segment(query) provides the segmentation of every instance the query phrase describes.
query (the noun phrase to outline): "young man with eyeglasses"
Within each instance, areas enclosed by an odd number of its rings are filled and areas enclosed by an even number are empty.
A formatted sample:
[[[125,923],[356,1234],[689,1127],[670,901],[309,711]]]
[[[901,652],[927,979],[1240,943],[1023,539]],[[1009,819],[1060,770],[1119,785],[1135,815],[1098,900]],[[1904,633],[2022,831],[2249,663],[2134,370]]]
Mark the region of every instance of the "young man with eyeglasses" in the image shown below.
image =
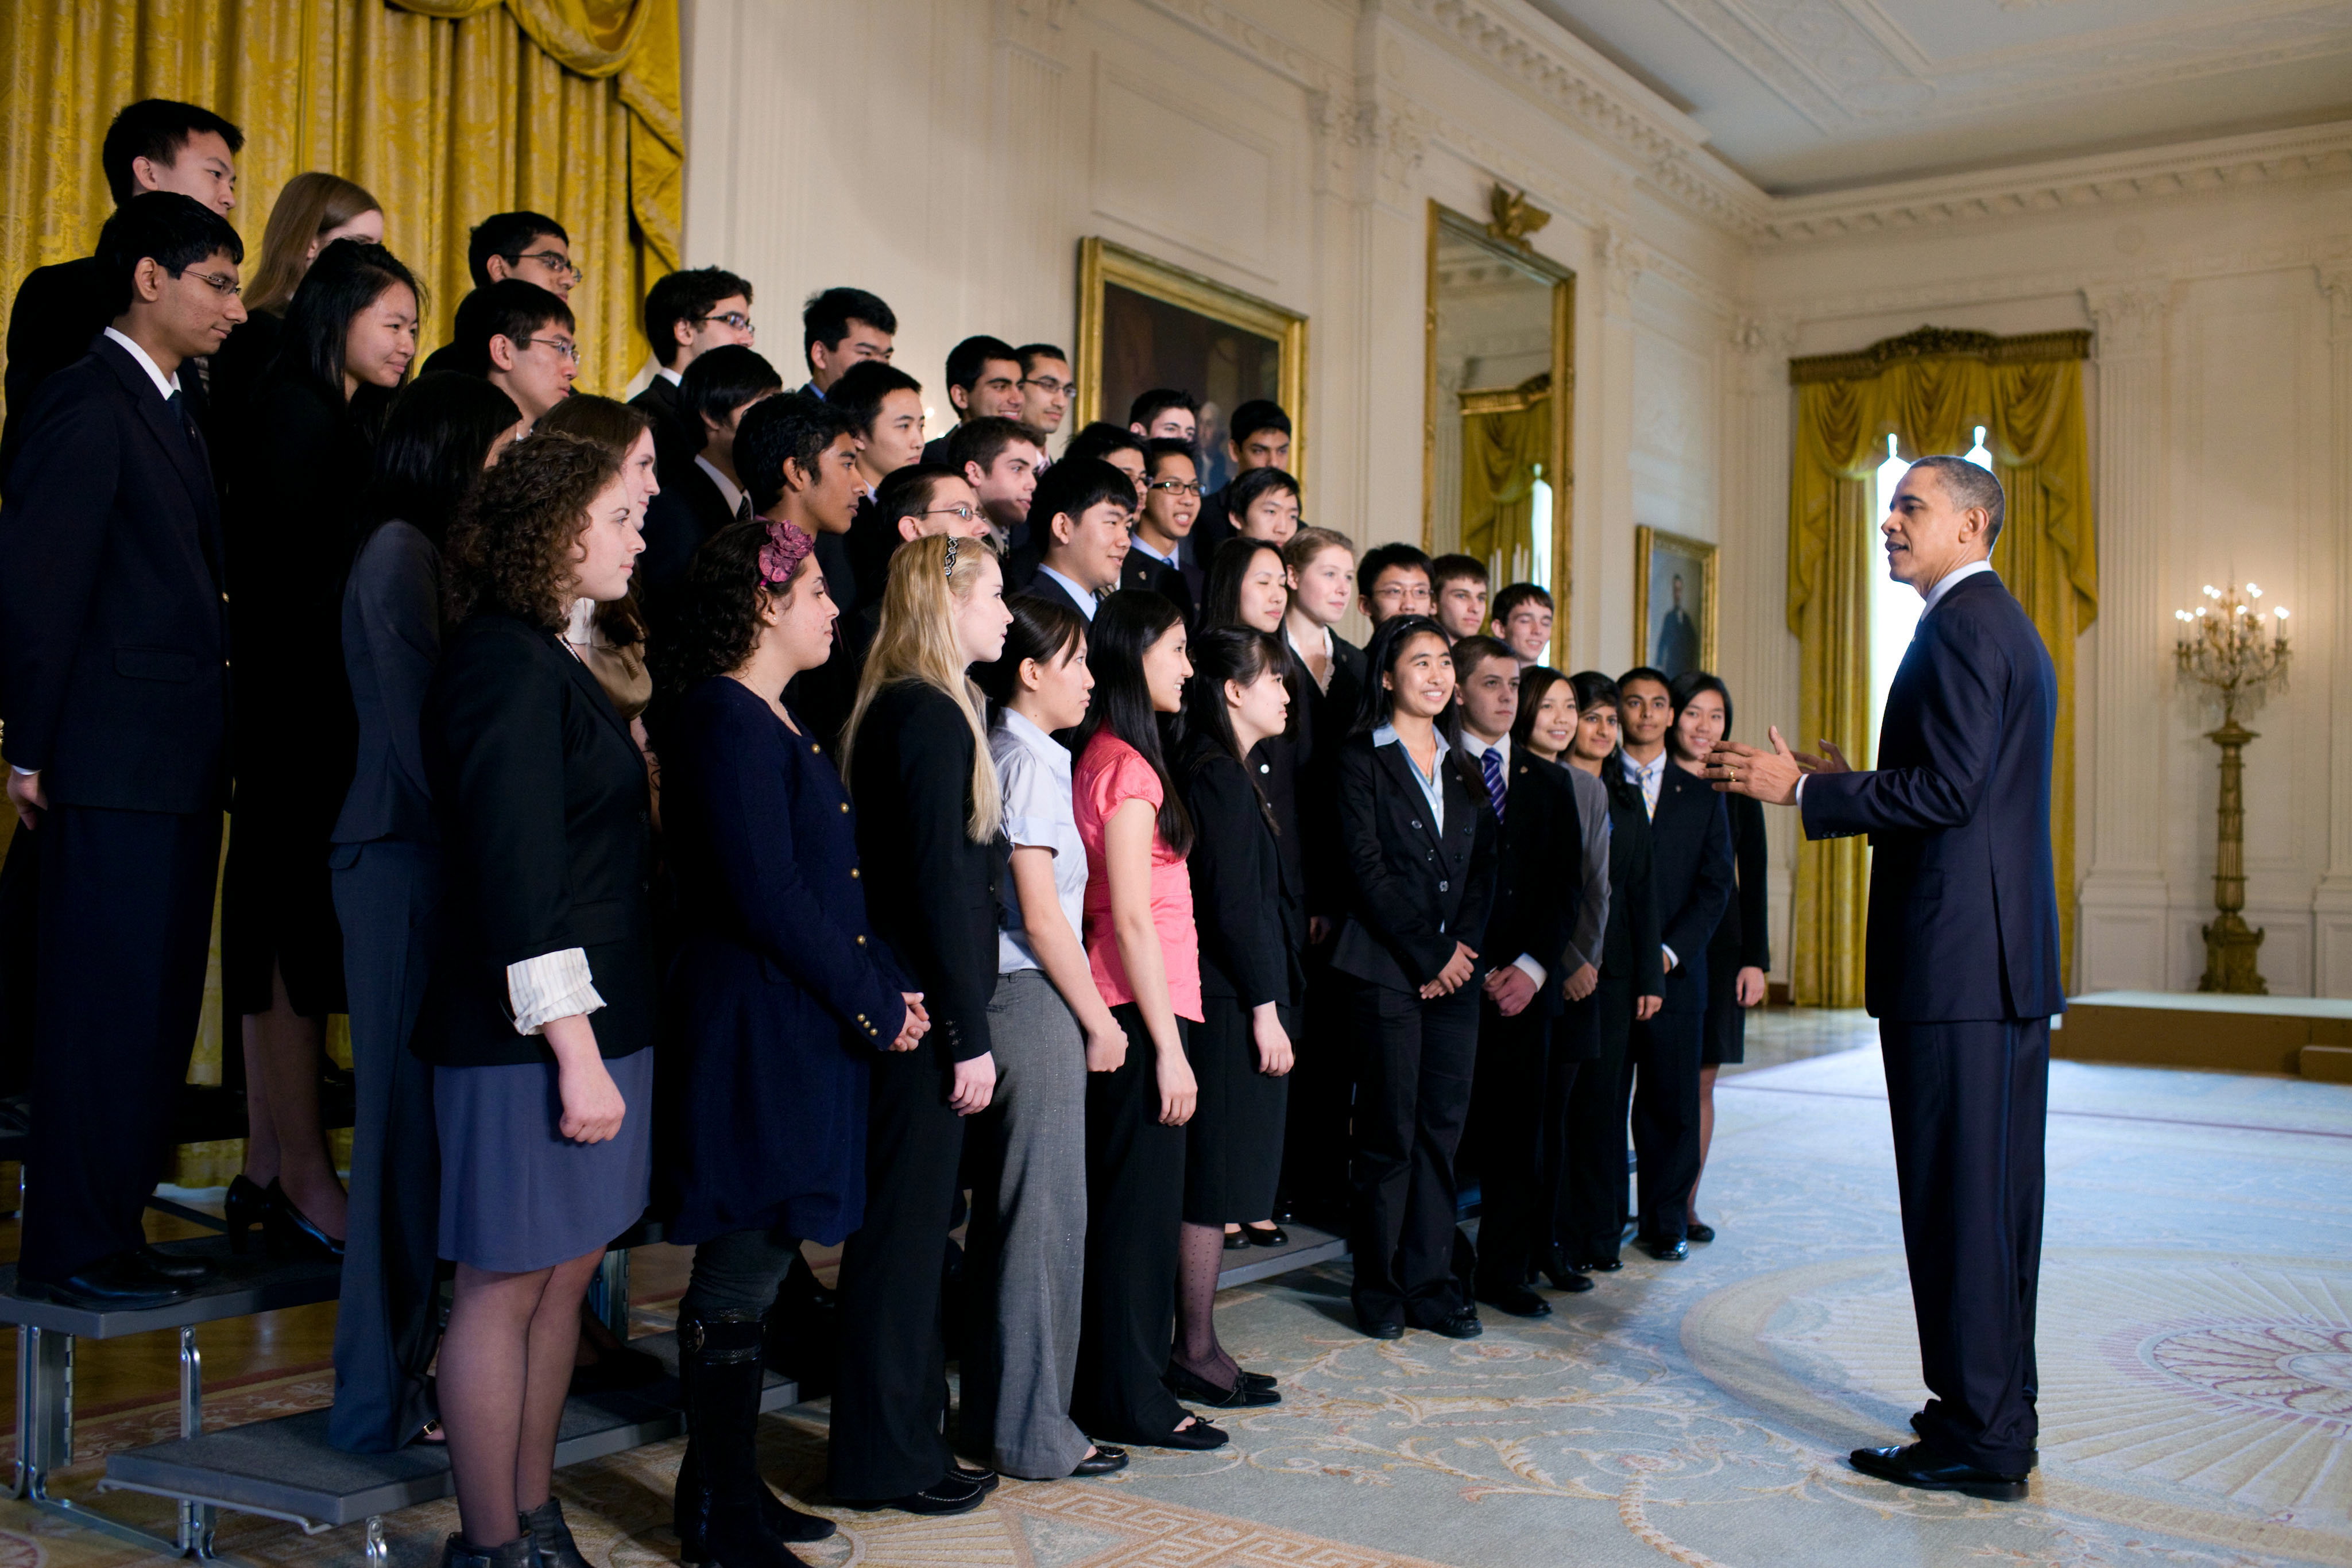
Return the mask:
[[[245,140],[238,127],[203,107],[152,98],[127,106],[115,116],[101,144],[100,165],[118,209],[143,192],[164,191],[185,194],[226,216],[236,205],[236,157]],[[95,255],[36,268],[26,276],[16,297],[6,333],[5,423],[0,426],[0,474],[4,474],[37,387],[87,353],[113,314],[110,287]],[[202,358],[198,359],[183,393],[201,428],[209,426]]]
[[[874,294],[855,287],[836,287],[822,290],[806,300],[803,313],[804,353],[810,377],[803,391],[813,396],[824,396],[840,376],[856,364],[871,361],[891,361],[898,322],[889,306]]]
[[[495,214],[474,227],[469,235],[468,269],[478,288],[512,277],[536,285],[567,300],[572,289],[584,276],[584,269],[575,263],[570,252],[568,234],[555,220],[531,211]]]
[[[1002,340],[983,334],[967,338],[951,350],[945,366],[947,395],[959,426],[975,419],[996,418],[1018,422],[1023,402],[1021,361],[1017,350]],[[952,430],[927,444],[922,456],[925,462],[954,462],[948,453],[948,442],[956,432]]]
[[[962,473],[981,501],[1002,552],[1021,552],[1032,544],[1027,520],[1042,466],[1044,438],[1041,432],[1011,417],[980,416],[964,422],[946,440],[943,455],[948,465]]]
[[[1205,570],[1186,569],[1180,559],[1181,545],[1192,532],[1202,502],[1197,463],[1191,443],[1172,438],[1155,438],[1145,443],[1146,474],[1143,506],[1135,517],[1130,549],[1121,573],[1120,587],[1157,591],[1178,605],[1189,626],[1204,586]]]
[[[1018,417],[1051,439],[1060,429],[1075,390],[1070,363],[1065,351],[1057,346],[1040,342],[1024,345],[1017,350],[1023,375],[1018,384],[1023,396]]]
[[[532,283],[509,277],[472,291],[460,303],[456,313],[453,341],[435,357],[447,360],[441,367],[483,376],[512,398],[527,418],[534,423],[570,393],[580,366],[573,316],[563,299]]]
[[[690,448],[699,432],[681,409],[678,391],[685,373],[699,354],[722,346],[752,347],[757,334],[750,313],[754,291],[748,281],[722,268],[708,267],[671,273],[656,281],[646,296],[642,323],[656,362],[654,379],[631,402],[655,421],[657,439]]]
[[[1427,615],[1432,613],[1433,569],[1430,557],[1411,544],[1397,542],[1376,547],[1365,552],[1357,568],[1360,606],[1373,626],[1399,614]]]

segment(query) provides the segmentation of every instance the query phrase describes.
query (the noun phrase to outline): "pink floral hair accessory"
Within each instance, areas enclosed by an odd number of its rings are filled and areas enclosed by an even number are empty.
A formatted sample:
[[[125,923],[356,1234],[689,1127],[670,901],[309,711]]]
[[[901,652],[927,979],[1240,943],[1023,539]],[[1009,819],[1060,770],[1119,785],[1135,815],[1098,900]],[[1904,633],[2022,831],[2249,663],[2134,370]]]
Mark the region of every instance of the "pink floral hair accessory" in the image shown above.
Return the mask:
[[[777,520],[766,522],[767,541],[761,547],[759,563],[764,584],[770,588],[782,588],[788,584],[802,560],[812,552],[814,541],[810,534],[790,521]]]

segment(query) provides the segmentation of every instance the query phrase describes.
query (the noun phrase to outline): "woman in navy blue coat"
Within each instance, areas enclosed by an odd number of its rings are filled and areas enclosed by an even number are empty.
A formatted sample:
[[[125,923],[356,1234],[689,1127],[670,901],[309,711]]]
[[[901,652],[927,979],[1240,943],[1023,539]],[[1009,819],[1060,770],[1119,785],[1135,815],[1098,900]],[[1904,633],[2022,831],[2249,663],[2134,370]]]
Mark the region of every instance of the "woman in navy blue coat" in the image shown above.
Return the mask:
[[[806,533],[791,524],[753,521],[724,528],[697,553],[661,674],[671,698],[659,711],[666,842],[677,877],[684,930],[669,975],[660,1178],[670,1240],[698,1246],[679,1324],[690,1441],[676,1487],[676,1526],[688,1559],[755,1568],[794,1561],[782,1544],[831,1534],[829,1521],[789,1509],[760,1482],[753,1458],[764,1316],[803,1240],[839,1243],[863,1220],[869,1061],[877,1051],[912,1049],[929,1021],[868,921],[848,794],[815,737],[780,701],[790,677],[829,658],[835,612]]]

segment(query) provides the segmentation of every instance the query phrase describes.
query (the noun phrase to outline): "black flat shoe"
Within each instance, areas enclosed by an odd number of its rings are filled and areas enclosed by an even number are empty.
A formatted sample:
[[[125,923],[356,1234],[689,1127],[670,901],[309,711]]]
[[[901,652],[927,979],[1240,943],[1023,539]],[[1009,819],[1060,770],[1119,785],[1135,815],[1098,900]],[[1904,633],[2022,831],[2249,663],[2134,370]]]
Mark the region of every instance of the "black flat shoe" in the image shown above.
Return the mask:
[[[19,1275],[15,1293],[23,1298],[53,1302],[96,1312],[145,1310],[178,1302],[193,1292],[184,1283],[158,1275],[148,1269],[134,1249],[100,1259],[61,1281],[46,1281]]]
[[[271,1257],[297,1257],[306,1255],[341,1260],[344,1253],[344,1242],[328,1235],[297,1207],[285,1193],[279,1182],[273,1180],[267,1188],[263,1227],[265,1241]]]
[[[2028,1476],[2003,1474],[1962,1462],[1941,1460],[1928,1454],[1924,1442],[1912,1445],[1859,1448],[1850,1453],[1850,1463],[1860,1472],[1889,1482],[1927,1490],[1953,1491],[1992,1500],[2021,1500],[2028,1496]]]
[[[138,1260],[152,1272],[164,1279],[191,1289],[201,1287],[215,1279],[218,1271],[215,1266],[202,1260],[166,1253],[152,1246],[142,1245],[137,1249]]]
[[[1237,1408],[1270,1406],[1281,1403],[1281,1395],[1271,1386],[1254,1385],[1244,1377],[1238,1377],[1233,1386],[1223,1389],[1211,1381],[1172,1363],[1163,1372],[1162,1382],[1169,1391],[1183,1401],[1213,1408]]]
[[[1277,1225],[1261,1226],[1244,1225],[1241,1233],[1252,1245],[1264,1248],[1280,1248],[1289,1244],[1290,1239],[1286,1231]]]
[[[1221,1448],[1229,1441],[1228,1435],[1205,1419],[1195,1417],[1191,1425],[1139,1445],[1187,1451],[1203,1451]]]
[[[1696,1244],[1709,1244],[1717,1238],[1717,1231],[1713,1227],[1694,1219],[1686,1224],[1685,1234],[1687,1241]]]
[[[1073,1479],[1094,1477],[1116,1473],[1129,1467],[1129,1457],[1124,1448],[1106,1444],[1096,1444],[1094,1454],[1079,1461],[1070,1473]]]
[[[983,1494],[995,1490],[1001,1478],[994,1469],[985,1467],[965,1465],[959,1461],[951,1461],[954,1474],[964,1480],[980,1488]]]
[[[1687,1260],[1689,1253],[1688,1244],[1680,1239],[1652,1238],[1640,1239],[1637,1244],[1653,1258],[1660,1261],[1678,1262]]]
[[[265,1225],[268,1198],[267,1190],[240,1173],[231,1179],[224,1203],[224,1218],[232,1252],[241,1256],[248,1250],[249,1232]]]
[[[1238,1229],[1224,1234],[1223,1245],[1224,1250],[1233,1251],[1246,1250],[1251,1245],[1251,1239],[1244,1229]]]
[[[1278,1386],[1278,1379],[1274,1375],[1243,1369],[1240,1374],[1241,1380],[1244,1385],[1255,1387],[1271,1389]]]
[[[1381,1341],[1397,1341],[1402,1338],[1405,1331],[1402,1323],[1393,1322],[1360,1323],[1361,1332],[1370,1338]]]
[[[1483,1333],[1483,1326],[1474,1307],[1464,1306],[1433,1323],[1424,1325],[1428,1331],[1456,1340],[1466,1340],[1480,1337]]]
[[[1508,1314],[1527,1319],[1539,1319],[1550,1315],[1553,1310],[1550,1304],[1525,1285],[1506,1285],[1478,1291],[1478,1300]]]
[[[862,1500],[835,1499],[842,1507],[864,1512],[895,1510],[919,1515],[945,1516],[962,1514],[979,1507],[988,1494],[984,1489],[952,1470],[926,1489],[894,1499]]]

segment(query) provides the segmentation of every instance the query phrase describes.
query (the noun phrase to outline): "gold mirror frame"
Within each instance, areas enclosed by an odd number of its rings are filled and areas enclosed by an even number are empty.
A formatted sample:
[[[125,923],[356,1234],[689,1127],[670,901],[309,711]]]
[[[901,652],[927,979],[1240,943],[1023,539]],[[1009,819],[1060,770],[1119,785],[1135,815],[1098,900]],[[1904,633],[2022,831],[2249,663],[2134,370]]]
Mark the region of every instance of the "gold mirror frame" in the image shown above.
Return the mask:
[[[1307,399],[1307,317],[1098,236],[1080,241],[1075,415],[1077,428],[1100,418],[1104,359],[1105,287],[1113,284],[1274,340],[1279,345],[1278,402],[1293,423],[1290,473],[1307,486],[1306,456],[1308,427]]]
[[[1433,540],[1433,498],[1439,399],[1436,340],[1438,322],[1438,251],[1444,233],[1552,282],[1550,388],[1554,391],[1550,472],[1553,495],[1551,590],[1555,614],[1551,659],[1555,667],[1566,668],[1573,595],[1573,521],[1574,302],[1575,273],[1531,249],[1523,238],[1514,243],[1497,236],[1494,225],[1463,215],[1431,199],[1428,205],[1425,269],[1424,434],[1422,547],[1428,550]],[[1549,218],[1529,208],[1524,232],[1532,233]]]

